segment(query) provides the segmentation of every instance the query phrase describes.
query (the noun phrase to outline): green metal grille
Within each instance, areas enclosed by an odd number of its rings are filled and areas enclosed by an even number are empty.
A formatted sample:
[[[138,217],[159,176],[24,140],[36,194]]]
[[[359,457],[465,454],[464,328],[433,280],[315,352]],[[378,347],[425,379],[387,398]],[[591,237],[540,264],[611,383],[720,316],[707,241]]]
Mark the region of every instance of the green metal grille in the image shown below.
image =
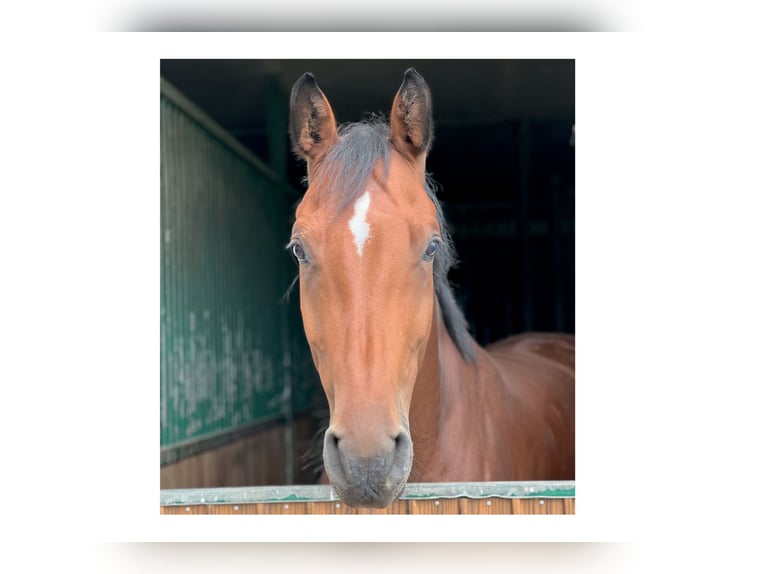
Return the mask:
[[[161,82],[161,310],[161,447],[166,447],[240,428],[283,414],[287,415],[309,408],[318,385],[305,342],[296,301],[285,302],[281,299],[296,271],[284,249],[290,230],[295,193],[169,84]]]

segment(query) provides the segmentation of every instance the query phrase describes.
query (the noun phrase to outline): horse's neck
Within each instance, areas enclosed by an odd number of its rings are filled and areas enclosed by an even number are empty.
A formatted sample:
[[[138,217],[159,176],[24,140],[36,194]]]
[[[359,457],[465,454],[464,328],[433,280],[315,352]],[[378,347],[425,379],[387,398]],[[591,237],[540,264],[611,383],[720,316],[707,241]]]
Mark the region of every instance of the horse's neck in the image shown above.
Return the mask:
[[[471,418],[473,396],[465,391],[473,384],[478,384],[477,379],[481,370],[477,364],[466,362],[447,331],[439,307],[436,303],[431,332],[423,362],[414,388],[410,412],[410,429],[414,447],[415,459],[410,481],[433,480],[432,476],[445,474],[449,463],[441,456],[453,433],[473,432],[470,426],[480,422]],[[484,352],[477,347],[477,362],[484,357]]]
[[[440,335],[440,330],[444,329],[438,304],[436,302],[429,339],[423,361],[418,372],[418,376],[414,387],[409,417],[410,431],[417,460],[413,473],[430,460],[438,435],[438,429],[440,425],[440,406],[442,387],[442,371],[439,357]]]

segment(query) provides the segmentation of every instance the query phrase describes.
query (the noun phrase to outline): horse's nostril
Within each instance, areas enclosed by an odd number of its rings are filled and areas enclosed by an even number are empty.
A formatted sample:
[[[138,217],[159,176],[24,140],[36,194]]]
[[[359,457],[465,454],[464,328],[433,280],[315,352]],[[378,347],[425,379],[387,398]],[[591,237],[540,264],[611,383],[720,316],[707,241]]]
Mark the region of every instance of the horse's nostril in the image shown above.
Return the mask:
[[[411,439],[409,433],[403,430],[394,437],[395,448],[397,449],[405,447],[411,443]]]
[[[337,451],[339,448],[340,437],[334,432],[330,430],[327,430],[326,433],[325,443],[325,447],[333,449]]]
[[[393,464],[404,468],[408,468],[411,461],[412,449],[412,443],[411,438],[407,432],[401,431],[394,439],[393,460]]]

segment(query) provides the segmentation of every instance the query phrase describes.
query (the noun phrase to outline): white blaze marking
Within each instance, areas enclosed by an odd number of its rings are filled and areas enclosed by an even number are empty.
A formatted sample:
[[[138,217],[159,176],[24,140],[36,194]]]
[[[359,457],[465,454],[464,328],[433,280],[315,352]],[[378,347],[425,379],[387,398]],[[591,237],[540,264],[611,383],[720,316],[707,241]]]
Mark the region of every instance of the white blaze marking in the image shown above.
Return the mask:
[[[370,227],[366,219],[366,215],[370,205],[371,200],[369,192],[366,191],[362,196],[357,199],[354,205],[354,215],[349,221],[349,227],[352,233],[357,251],[361,258],[364,246],[369,237]]]

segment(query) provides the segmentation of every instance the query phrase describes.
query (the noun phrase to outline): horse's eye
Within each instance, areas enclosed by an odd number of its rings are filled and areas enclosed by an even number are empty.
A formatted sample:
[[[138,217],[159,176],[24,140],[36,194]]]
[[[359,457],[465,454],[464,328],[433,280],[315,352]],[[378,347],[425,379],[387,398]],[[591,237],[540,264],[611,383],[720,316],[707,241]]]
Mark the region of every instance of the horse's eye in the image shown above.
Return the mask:
[[[294,257],[299,264],[305,263],[307,261],[307,257],[304,249],[300,243],[296,242],[292,244],[291,251]]]
[[[424,259],[428,261],[432,261],[440,247],[441,241],[435,238],[430,241],[424,254]]]

